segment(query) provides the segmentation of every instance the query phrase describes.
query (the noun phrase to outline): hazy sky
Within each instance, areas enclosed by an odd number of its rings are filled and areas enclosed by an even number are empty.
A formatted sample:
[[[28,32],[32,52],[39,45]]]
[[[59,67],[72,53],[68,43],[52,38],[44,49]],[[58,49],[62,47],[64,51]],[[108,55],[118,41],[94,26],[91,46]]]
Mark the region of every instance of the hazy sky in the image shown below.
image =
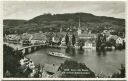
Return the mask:
[[[125,18],[125,3],[120,1],[115,1],[111,2],[106,1],[102,2],[96,1],[98,2],[91,1],[89,2],[85,1],[80,1],[82,2],[78,1],[77,2],[75,1],[66,1],[68,2],[64,1],[30,1],[32,2],[28,1],[5,1],[7,2],[3,2],[4,18],[5,19],[23,19],[27,20],[35,17],[39,15],[41,15],[45,13],[59,14],[66,13],[71,13],[80,12],[91,13],[98,16],[107,16],[119,18]]]

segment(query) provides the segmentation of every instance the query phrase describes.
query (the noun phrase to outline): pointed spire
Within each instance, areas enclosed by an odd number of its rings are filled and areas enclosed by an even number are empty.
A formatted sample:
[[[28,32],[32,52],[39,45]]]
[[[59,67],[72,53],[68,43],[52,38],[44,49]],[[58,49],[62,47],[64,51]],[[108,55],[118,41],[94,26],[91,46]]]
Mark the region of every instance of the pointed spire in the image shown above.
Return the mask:
[[[77,33],[78,31],[78,35],[82,34],[81,33],[80,22],[80,17],[79,20],[79,25]]]
[[[79,27],[78,27],[79,29],[81,25],[80,24],[80,17],[79,20]]]

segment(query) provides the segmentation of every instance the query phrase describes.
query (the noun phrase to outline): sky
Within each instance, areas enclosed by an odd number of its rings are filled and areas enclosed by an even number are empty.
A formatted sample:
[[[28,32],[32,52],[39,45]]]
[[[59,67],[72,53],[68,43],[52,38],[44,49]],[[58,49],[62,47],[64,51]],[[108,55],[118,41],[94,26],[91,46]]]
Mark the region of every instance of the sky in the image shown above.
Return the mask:
[[[4,14],[3,12],[4,19],[21,19],[28,20],[40,15],[44,14],[45,13],[57,14],[70,13],[74,13],[78,12],[89,13],[93,14],[97,16],[106,16],[118,18],[124,18],[125,20],[125,2],[121,1],[4,1],[3,4],[3,10]]]

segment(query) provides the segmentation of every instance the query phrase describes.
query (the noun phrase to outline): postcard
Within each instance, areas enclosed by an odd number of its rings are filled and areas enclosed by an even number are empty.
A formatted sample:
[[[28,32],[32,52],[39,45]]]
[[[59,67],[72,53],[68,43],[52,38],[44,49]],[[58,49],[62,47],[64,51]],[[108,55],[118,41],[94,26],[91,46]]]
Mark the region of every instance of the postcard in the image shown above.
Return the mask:
[[[126,40],[126,22],[125,24],[126,18],[126,11],[125,9],[126,5],[126,1],[3,1],[3,14],[4,12],[3,19],[3,78],[43,78],[41,79],[50,78],[78,78],[76,79],[83,78],[125,78],[126,76],[125,58]]]

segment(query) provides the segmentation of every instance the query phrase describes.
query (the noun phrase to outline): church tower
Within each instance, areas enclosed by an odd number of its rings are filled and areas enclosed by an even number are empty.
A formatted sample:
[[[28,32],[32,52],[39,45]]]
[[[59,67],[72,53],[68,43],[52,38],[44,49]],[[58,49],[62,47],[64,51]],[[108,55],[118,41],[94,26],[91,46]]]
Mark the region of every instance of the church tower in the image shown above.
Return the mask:
[[[80,27],[80,17],[79,20],[79,25],[77,33],[78,33],[78,36],[81,35],[82,31]]]

